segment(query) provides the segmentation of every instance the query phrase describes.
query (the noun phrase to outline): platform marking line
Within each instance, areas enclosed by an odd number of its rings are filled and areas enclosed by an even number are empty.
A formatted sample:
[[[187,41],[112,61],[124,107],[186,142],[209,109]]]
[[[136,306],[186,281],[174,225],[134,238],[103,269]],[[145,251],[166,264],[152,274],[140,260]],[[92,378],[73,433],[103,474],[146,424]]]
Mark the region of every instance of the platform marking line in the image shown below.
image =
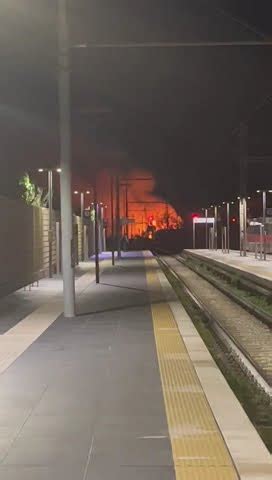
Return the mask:
[[[176,480],[239,480],[229,452],[214,417],[184,343],[169,304],[165,302],[160,304],[152,303],[152,292],[151,295],[151,307],[155,339],[163,393],[174,464]],[[154,267],[154,260],[145,259],[147,283],[150,291],[163,294],[159,279]]]

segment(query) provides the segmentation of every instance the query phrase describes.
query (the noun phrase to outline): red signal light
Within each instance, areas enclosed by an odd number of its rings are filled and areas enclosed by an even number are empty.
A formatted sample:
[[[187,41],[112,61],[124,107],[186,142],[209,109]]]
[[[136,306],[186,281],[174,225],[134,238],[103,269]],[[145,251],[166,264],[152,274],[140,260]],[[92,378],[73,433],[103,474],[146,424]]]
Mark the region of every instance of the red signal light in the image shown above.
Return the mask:
[[[231,223],[236,223],[236,221],[237,221],[235,217],[233,217],[231,221],[233,222]]]

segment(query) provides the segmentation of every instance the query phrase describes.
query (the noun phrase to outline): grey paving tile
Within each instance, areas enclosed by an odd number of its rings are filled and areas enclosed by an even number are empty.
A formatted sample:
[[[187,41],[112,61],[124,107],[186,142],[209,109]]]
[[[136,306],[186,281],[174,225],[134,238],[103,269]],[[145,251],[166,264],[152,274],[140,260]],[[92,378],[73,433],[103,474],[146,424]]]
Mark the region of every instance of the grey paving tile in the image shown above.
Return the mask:
[[[0,476],[1,480],[83,480],[83,468],[80,466],[75,467],[71,466],[68,468],[58,468],[36,467],[27,467],[21,466],[19,470],[17,466],[0,466]]]
[[[121,436],[105,436],[95,437],[94,441],[92,461],[100,464],[110,460],[110,463],[125,466],[145,466],[149,467],[154,466],[173,466],[173,461],[170,442],[168,438],[162,439],[131,438],[126,435]]]
[[[101,416],[108,415],[108,414],[120,416],[126,409],[130,416],[137,416],[149,414],[149,415],[154,416],[159,415],[164,416],[165,412],[164,408],[160,403],[148,404],[143,403],[135,401],[131,404],[121,404],[118,400],[110,403],[106,402],[101,404],[99,412]]]
[[[75,438],[81,437],[85,441],[91,438],[94,425],[94,419],[92,420],[81,414],[76,416],[67,415],[61,414],[63,415],[32,415],[25,424],[20,436],[19,439],[23,438],[26,442],[27,438],[38,437],[50,440],[50,438],[68,441],[74,441]]]
[[[18,391],[9,392],[2,390],[0,393],[0,419],[1,417],[1,411],[6,411],[10,409],[22,411],[27,411],[34,408],[35,406],[40,400],[42,393],[43,392],[33,393]]]
[[[0,440],[3,441],[10,441],[14,439],[17,435],[24,423],[24,422],[19,423],[21,424],[5,425],[0,426]]]
[[[48,400],[47,402],[43,402],[39,404],[39,405],[35,410],[35,415],[48,415],[57,416],[63,414],[76,417],[84,413],[87,419],[93,419],[97,412],[97,406],[95,405],[92,406],[90,401],[88,405],[83,402],[77,401],[79,402],[65,402],[60,397],[59,401]]]
[[[138,467],[136,466],[126,467],[113,464],[109,465],[99,465],[91,463],[87,475],[86,480],[153,480],[175,480],[175,475],[173,467]]]
[[[144,432],[148,435],[150,435],[156,431],[164,432],[168,432],[166,419],[164,415],[148,415],[145,411],[144,415],[131,415],[127,411],[126,414],[118,415],[109,414],[101,416],[97,422],[95,426],[95,432],[108,432],[113,431],[117,434],[125,432],[133,432],[136,436],[138,431],[139,433]]]
[[[73,442],[70,437],[69,440],[64,438],[62,443],[59,438],[33,437],[32,438],[22,436],[13,443],[7,455],[2,462],[2,466],[9,465],[18,466],[18,475],[21,466],[43,466],[49,468],[75,466],[73,465],[83,466],[86,462],[91,443],[91,438],[87,441],[79,435]]]
[[[18,407],[12,406],[13,407],[6,406],[0,409],[0,430],[3,426],[4,428],[9,427],[13,428],[18,426],[24,423],[31,413],[32,409],[30,408],[20,407],[20,405],[16,406]]]

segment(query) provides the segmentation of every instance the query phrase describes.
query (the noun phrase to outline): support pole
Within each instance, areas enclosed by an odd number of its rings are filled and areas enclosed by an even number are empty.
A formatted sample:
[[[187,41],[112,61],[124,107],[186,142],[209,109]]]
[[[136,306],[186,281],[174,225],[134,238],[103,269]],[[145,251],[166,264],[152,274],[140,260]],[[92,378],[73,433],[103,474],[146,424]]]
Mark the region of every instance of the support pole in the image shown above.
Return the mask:
[[[205,248],[208,249],[208,222],[208,209],[205,209],[205,216],[206,220],[205,227]]]
[[[114,211],[114,177],[112,174],[111,179],[111,216],[112,242],[112,246],[111,244],[112,250],[112,264],[114,267],[115,263],[115,230]]]
[[[267,234],[265,230],[264,232],[264,238],[263,236],[264,241],[263,243],[264,255],[263,257],[266,262],[267,256]]]
[[[262,192],[263,200],[263,223],[265,229],[266,217],[266,212],[267,196],[266,191],[264,191]]]
[[[264,237],[264,228],[262,224],[260,227],[260,260],[263,260],[263,253]]]
[[[53,174],[52,169],[48,169],[48,196],[49,218],[48,239],[49,251],[49,278],[53,278]]]
[[[128,195],[128,184],[126,184],[125,189],[125,193],[126,209],[126,215],[125,215],[128,222],[129,212]],[[128,238],[129,234],[129,226],[127,222],[126,227],[126,235]]]
[[[84,249],[84,202],[85,198],[84,197],[84,192],[81,192],[80,196],[81,204],[81,260],[83,261],[85,260]]]
[[[244,196],[243,203],[243,230],[244,248],[243,255],[246,256],[247,256],[247,200]]]
[[[263,191],[263,247],[264,254],[263,256],[265,261],[266,259],[266,232],[265,228],[266,218],[266,211],[267,199],[267,195],[266,191]]]
[[[84,238],[84,261],[88,261],[89,260],[89,256],[88,251],[89,253],[88,246],[88,232],[87,227],[85,224],[83,228]]]
[[[242,209],[240,217],[240,247],[241,255],[246,256],[246,220],[247,213],[246,208],[247,183],[248,167],[248,126],[242,123],[240,126],[240,196],[241,200],[240,205]]]
[[[243,203],[241,198],[239,198],[239,221],[240,239],[240,256],[244,255],[243,254]]]
[[[216,205],[214,208],[214,248],[217,252],[218,244],[218,208]]]
[[[193,249],[197,248],[196,247],[196,226],[194,218],[193,219]]]
[[[227,210],[227,219],[226,242],[226,247],[227,253],[230,253],[230,204],[228,201],[226,206]]]
[[[242,198],[246,197],[247,193],[247,187],[248,165],[248,129],[247,125],[241,123],[240,128],[240,182],[240,194],[241,198]]]
[[[214,226],[211,228],[210,229],[210,249],[213,250],[214,250]]]
[[[56,273],[59,275],[61,271],[60,251],[60,223],[58,222],[56,222]]]
[[[122,258],[121,257],[121,231],[120,212],[120,183],[119,176],[116,176],[116,223],[117,249],[118,259]]]
[[[102,253],[106,251],[105,238],[104,218],[104,206],[100,204],[99,205],[99,223],[100,241],[100,250]]]
[[[98,208],[99,208],[97,198],[97,191],[95,186],[94,192],[94,196],[95,220],[95,263],[96,279],[96,283],[99,284],[100,282],[100,274],[99,255],[99,224],[98,213],[99,215]]]
[[[62,257],[63,279],[64,311],[64,317],[75,317],[75,292],[74,269],[74,260],[72,260],[73,244],[72,196],[71,195],[71,130],[70,107],[70,75],[69,52],[68,27],[67,20],[67,0],[58,0],[58,14],[59,66],[59,81],[58,85],[59,103],[60,144],[60,161],[61,173],[60,177],[61,191],[61,213],[62,235]]]

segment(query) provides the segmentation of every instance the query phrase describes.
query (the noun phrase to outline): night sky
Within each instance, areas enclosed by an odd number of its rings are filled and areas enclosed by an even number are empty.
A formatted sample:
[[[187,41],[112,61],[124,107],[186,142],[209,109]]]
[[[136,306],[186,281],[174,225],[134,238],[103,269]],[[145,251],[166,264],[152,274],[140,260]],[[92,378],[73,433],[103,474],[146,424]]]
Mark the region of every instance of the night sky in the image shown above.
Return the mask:
[[[143,167],[150,169],[157,179],[157,191],[182,211],[199,207],[215,201],[230,199],[238,193],[239,173],[236,130],[241,121],[247,121],[249,129],[249,155],[272,155],[272,101],[268,100],[263,108],[256,110],[268,95],[272,95],[272,74],[271,47],[225,47],[209,49],[140,49],[118,50],[72,49],[72,91],[73,165],[74,183],[77,187],[91,181],[96,167],[115,165]],[[2,0],[1,7],[0,50],[1,54],[0,103],[0,194],[15,195],[17,179],[23,171],[58,164],[58,141],[56,9],[52,0]],[[71,45],[100,42],[150,42],[155,41],[248,40],[261,39],[270,33],[269,0],[219,0],[215,1],[193,0],[140,0],[136,2],[117,0],[69,0],[69,14],[71,33]],[[272,186],[272,163],[249,167],[249,191]],[[239,23],[233,16],[241,18]]]

